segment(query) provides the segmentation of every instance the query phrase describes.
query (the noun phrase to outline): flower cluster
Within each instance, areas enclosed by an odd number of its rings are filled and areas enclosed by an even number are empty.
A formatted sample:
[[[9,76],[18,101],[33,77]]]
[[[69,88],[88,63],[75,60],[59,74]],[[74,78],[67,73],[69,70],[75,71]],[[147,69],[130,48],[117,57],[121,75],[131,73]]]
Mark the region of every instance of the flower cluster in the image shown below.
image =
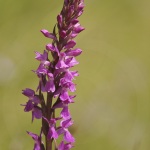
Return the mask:
[[[73,122],[68,106],[74,102],[75,95],[71,95],[70,93],[76,91],[76,86],[73,81],[77,75],[78,77],[78,72],[69,70],[73,67],[78,64],[78,62],[75,57],[81,54],[82,50],[78,48],[74,48],[76,44],[74,39],[84,28],[79,24],[78,18],[83,12],[84,4],[84,0],[64,0],[63,8],[60,13],[57,17],[57,24],[55,25],[52,33],[44,29],[41,31],[44,36],[52,40],[52,43],[47,44],[43,53],[35,52],[35,59],[41,62],[37,69],[33,71],[39,79],[39,84],[38,84],[36,92],[34,90],[27,88],[22,92],[29,99],[27,103],[23,105],[25,107],[24,110],[26,112],[32,111],[32,121],[35,119],[42,119],[42,125],[41,132],[39,136],[31,132],[27,132],[33,139],[35,141],[34,150],[52,150],[52,145],[54,145],[56,150],[70,150],[73,146],[75,140],[71,133],[70,133],[68,129],[73,123]],[[46,136],[45,147],[42,141],[42,134]],[[57,139],[62,135],[62,140],[57,146]],[[56,116],[55,111],[60,108],[60,115]],[[45,98],[44,93],[48,94]],[[51,143],[54,141],[54,144]]]

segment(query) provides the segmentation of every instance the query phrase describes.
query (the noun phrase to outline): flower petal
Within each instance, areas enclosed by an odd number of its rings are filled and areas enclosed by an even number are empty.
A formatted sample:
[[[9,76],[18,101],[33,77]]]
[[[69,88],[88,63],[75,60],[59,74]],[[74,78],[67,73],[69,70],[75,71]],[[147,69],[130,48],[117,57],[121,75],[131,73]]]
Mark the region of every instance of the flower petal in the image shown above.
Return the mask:
[[[53,92],[55,91],[55,89],[54,80],[50,80],[46,82],[45,89],[47,92],[51,92],[49,91]]]
[[[69,50],[65,52],[67,56],[77,56],[81,54],[82,52],[82,50],[78,48],[77,49],[71,50]]]
[[[69,106],[64,106],[61,112],[61,117],[63,117],[65,119],[70,118],[70,113],[68,107]]]
[[[48,30],[44,29],[41,30],[41,31],[45,37],[52,38],[50,39],[56,40],[56,36],[55,38],[54,34],[48,32]]]
[[[65,46],[66,49],[73,48],[76,44],[77,43],[73,40],[72,40],[68,42]]]
[[[34,105],[30,99],[26,104],[24,110],[26,112],[27,112],[31,111],[34,107]]]
[[[22,90],[22,94],[26,95],[24,96],[30,97],[34,96],[35,93],[34,90],[27,88],[24,90]]]
[[[75,141],[75,139],[68,130],[67,128],[64,134],[64,139],[67,143],[68,142],[74,143]]]
[[[37,119],[41,119],[42,117],[42,112],[39,108],[35,107],[34,106],[33,113],[33,119],[35,117]]]

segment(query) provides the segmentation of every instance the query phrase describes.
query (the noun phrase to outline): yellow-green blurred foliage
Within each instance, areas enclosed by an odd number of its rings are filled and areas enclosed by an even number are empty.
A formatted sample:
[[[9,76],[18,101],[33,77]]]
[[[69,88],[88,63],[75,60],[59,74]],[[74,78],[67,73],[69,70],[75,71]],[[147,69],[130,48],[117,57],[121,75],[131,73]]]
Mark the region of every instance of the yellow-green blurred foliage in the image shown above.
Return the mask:
[[[86,5],[84,13],[80,20],[82,25],[87,29],[76,38],[78,48],[83,48],[83,54],[77,59],[81,62],[75,69],[79,69],[80,75],[76,80],[77,86],[77,93],[76,103],[71,106],[71,111],[75,122],[72,131],[76,139],[76,144],[74,149],[79,150],[150,150],[150,144],[150,77],[150,0],[85,0]],[[44,28],[51,31],[56,21],[56,16],[60,11],[64,0],[0,0],[0,150],[29,150],[33,149],[33,140],[26,134],[26,130],[39,133],[40,126],[40,122],[36,121],[31,125],[31,113],[23,113],[23,108],[19,105],[26,103],[27,99],[21,94],[21,90],[27,87],[36,89],[38,82],[36,75],[29,70],[37,69],[38,63],[34,58],[34,51],[43,51],[46,44],[50,42],[38,31]]]

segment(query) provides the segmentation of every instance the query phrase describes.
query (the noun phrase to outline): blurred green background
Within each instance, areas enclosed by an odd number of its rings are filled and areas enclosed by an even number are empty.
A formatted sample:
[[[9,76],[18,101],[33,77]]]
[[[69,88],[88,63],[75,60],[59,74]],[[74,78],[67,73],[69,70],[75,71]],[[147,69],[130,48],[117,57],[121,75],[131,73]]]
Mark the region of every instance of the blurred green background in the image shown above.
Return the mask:
[[[76,81],[77,85],[77,93],[76,103],[70,107],[75,122],[72,129],[73,133],[76,138],[76,144],[74,149],[79,150],[150,150],[150,87],[150,22],[150,0],[85,0],[86,5],[84,15],[80,18],[81,24],[87,29],[76,38],[78,48],[83,48],[83,54],[77,59],[81,62],[75,69],[79,70],[80,74]],[[14,0],[0,0],[0,149],[7,150],[29,150],[33,149],[33,140],[26,134],[26,130],[39,133],[40,122],[36,121],[31,125],[31,113],[23,113],[23,107],[19,106],[28,100],[21,94],[21,90],[27,87],[36,89],[38,80],[34,74],[30,70],[37,68],[38,63],[34,58],[34,51],[43,51],[46,44],[49,43],[49,39],[44,38],[39,30],[44,28],[51,31],[56,21],[56,16],[60,11],[62,6],[63,0]]]

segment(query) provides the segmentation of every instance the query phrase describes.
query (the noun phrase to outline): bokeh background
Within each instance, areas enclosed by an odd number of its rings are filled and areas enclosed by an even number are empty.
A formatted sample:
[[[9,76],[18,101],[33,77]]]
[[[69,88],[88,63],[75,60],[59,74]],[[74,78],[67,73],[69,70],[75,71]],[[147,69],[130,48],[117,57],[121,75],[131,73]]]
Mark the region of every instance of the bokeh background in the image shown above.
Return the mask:
[[[76,103],[70,107],[75,122],[72,131],[76,139],[76,144],[74,149],[79,150],[150,150],[150,144],[150,77],[150,0],[85,0],[86,5],[84,15],[80,18],[81,24],[87,29],[76,38],[77,46],[83,49],[83,54],[77,59],[81,62],[75,69],[79,70],[80,74],[76,81],[77,85],[77,93]],[[21,90],[27,87],[36,89],[38,80],[31,70],[37,68],[38,63],[34,58],[34,51],[43,51],[46,44],[50,42],[38,31],[44,28],[51,31],[56,21],[56,16],[61,9],[63,0],[6,0],[8,1],[0,0],[0,149],[7,150],[29,150],[33,149],[33,140],[26,134],[26,130],[39,133],[40,122],[36,121],[31,125],[31,113],[23,113],[23,107],[19,106],[28,100],[21,94]]]

